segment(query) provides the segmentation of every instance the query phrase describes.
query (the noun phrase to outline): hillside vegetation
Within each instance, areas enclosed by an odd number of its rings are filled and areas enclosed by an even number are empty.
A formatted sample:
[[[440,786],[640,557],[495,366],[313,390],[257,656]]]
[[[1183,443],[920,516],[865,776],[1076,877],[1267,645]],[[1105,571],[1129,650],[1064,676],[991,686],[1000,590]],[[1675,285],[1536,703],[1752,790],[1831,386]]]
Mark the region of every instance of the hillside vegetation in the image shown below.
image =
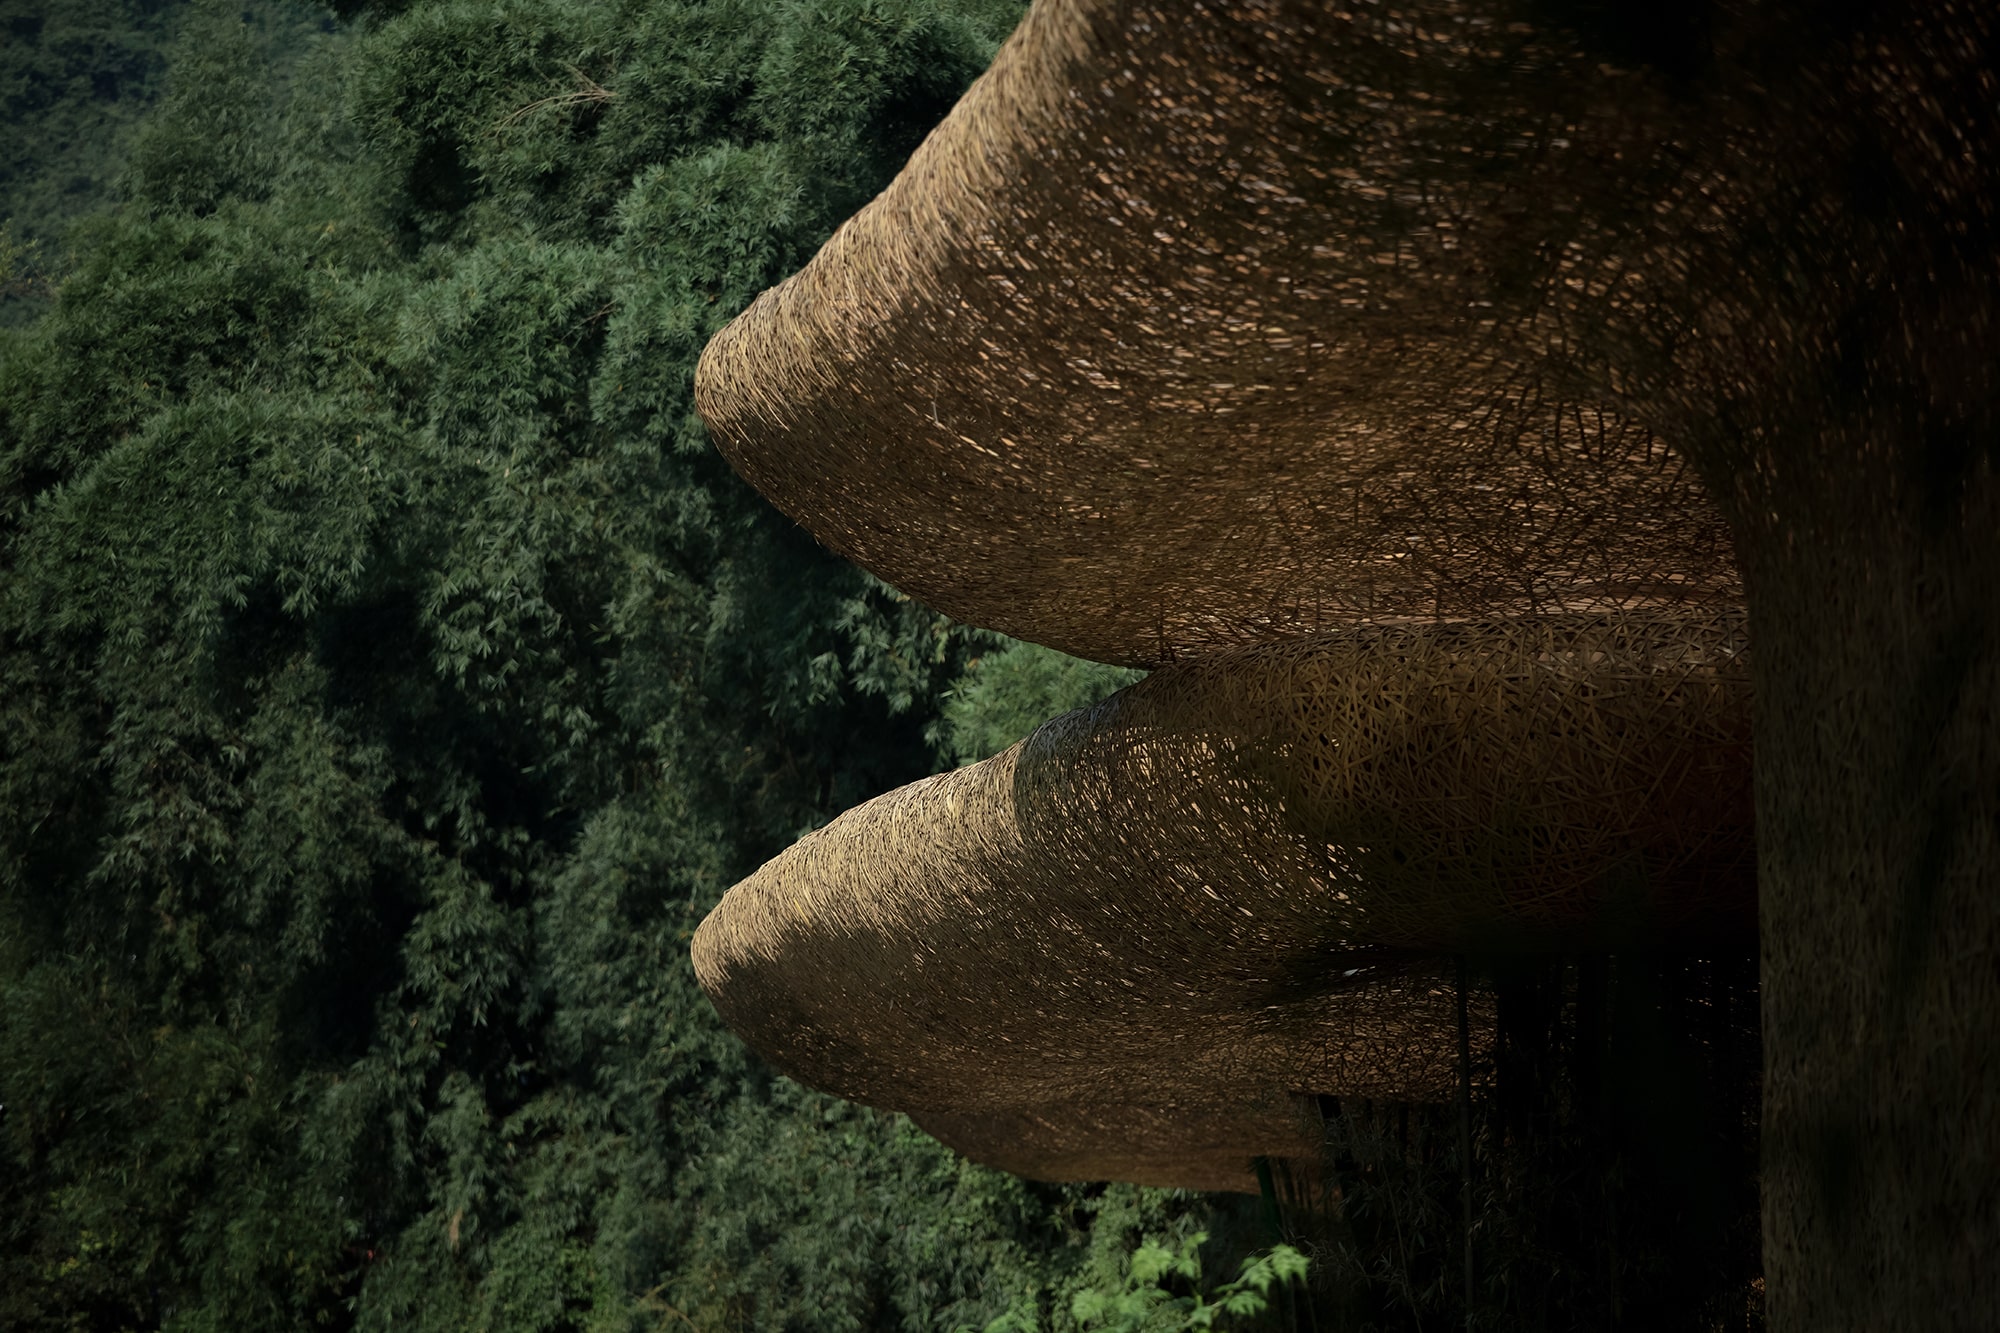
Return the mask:
[[[964,1163],[896,1118],[776,1079],[719,1025],[688,969],[688,935],[732,879],[848,805],[1008,740],[994,729],[1109,686],[1090,671],[1032,669],[1033,701],[938,709],[973,658],[1006,645],[943,620],[820,550],[737,481],[708,446],[690,403],[692,367],[703,341],[883,184],[988,59],[1018,12],[1009,0],[433,0],[340,14],[263,4],[141,5],[138,23],[84,51],[33,124],[109,125],[82,91],[128,67],[150,115],[76,172],[102,174],[67,212],[63,163],[21,136],[5,169],[17,236],[43,237],[41,319],[0,335],[0,1325],[14,1329],[952,1329],[1003,1314],[1069,1321],[1070,1291],[1117,1281],[1142,1233],[1185,1241],[1194,1202],[1128,1190],[1038,1187]]]

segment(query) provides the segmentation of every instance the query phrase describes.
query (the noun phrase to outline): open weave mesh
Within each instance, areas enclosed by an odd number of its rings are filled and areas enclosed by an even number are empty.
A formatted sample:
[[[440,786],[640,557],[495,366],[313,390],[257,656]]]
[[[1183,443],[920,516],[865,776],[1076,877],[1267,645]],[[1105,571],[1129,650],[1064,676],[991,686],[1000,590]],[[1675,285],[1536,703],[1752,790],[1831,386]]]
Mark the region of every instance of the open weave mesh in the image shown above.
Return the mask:
[[[1431,4],[1422,23],[1389,7],[1278,0],[1216,5],[1043,0],[980,81],[883,194],[709,345],[697,374],[697,405],[734,467],[823,542],[942,612],[1097,660],[1151,666],[1188,650],[1373,621],[1735,604],[1741,595],[1725,524],[1690,470],[1646,423],[1610,409],[1603,376],[1582,389],[1570,357],[1580,335],[1609,319],[1648,322],[1669,255],[1599,252],[1589,214],[1713,209],[1707,182],[1657,136],[1657,92],[1553,35],[1506,22],[1508,6]]]
[[[1004,755],[880,796],[805,838],[730,891],[693,940],[696,972],[727,1022],[789,1074],[847,1097],[908,1111],[966,1153],[1028,1173],[1189,1182],[1243,1174],[1252,1155],[1297,1157],[1298,1096],[1436,1097],[1453,1086],[1454,1002],[1426,951],[1499,951],[1646,940],[1753,919],[1748,683],[1741,616],[1630,614],[1375,627],[1221,651],[1165,668],[1099,705],[1054,719]]]

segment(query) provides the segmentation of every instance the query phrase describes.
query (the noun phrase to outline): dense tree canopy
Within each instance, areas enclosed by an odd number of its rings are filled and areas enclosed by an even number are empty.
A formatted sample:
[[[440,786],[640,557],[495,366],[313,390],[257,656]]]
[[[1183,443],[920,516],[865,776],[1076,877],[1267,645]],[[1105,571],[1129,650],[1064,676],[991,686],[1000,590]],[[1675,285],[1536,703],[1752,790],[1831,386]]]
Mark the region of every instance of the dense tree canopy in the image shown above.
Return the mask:
[[[209,2],[139,8],[142,35],[179,23],[157,109],[122,146],[115,203],[62,237],[47,166],[7,164],[25,235],[58,237],[55,299],[41,320],[0,338],[0,1324],[24,1328],[948,1328],[1035,1309],[1068,1320],[1065,1290],[1115,1275],[1142,1232],[1186,1237],[1191,1204],[1158,1195],[1038,1187],[965,1164],[899,1120],[775,1081],[719,1026],[687,967],[686,938],[728,882],[847,804],[1013,738],[1005,733],[1118,683],[953,625],[825,554],[740,484],[710,451],[689,403],[693,359],[708,336],[885,182],[1018,16],[1013,0],[432,1],[352,13]],[[150,96],[159,73],[142,43],[128,62]],[[124,68],[113,55],[62,48],[80,69]],[[54,91],[45,119],[101,114]]]
[[[103,205],[112,193],[139,119],[156,102],[164,83],[167,42],[186,5],[170,0],[72,0],[58,6],[33,0],[0,0],[0,126],[0,219],[7,227],[0,239],[0,326],[23,324],[45,308],[64,224]]]

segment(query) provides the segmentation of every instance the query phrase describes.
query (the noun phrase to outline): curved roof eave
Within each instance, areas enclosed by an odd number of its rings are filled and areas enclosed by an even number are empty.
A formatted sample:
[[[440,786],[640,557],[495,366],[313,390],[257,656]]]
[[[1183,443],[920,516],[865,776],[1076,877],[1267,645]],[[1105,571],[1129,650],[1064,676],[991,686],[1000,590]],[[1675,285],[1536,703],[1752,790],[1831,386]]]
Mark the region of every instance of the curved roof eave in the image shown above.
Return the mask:
[[[725,1020],[779,1069],[825,1091],[916,1115],[973,1155],[1031,1175],[1062,1177],[1116,1166],[1123,1179],[1212,1181],[1298,1142],[1292,1103],[1320,1095],[1428,1099],[1452,1087],[1456,1028],[1438,953],[1547,950],[1581,942],[1657,943],[1678,933],[1748,934],[1755,917],[1749,781],[1749,692],[1741,616],[1654,615],[1386,627],[1225,651],[1163,669],[1098,706],[1053,720],[1006,754],[878,796],[803,839],[731,890],[694,937],[696,973]]]
[[[1547,33],[1513,30],[1470,7],[1440,7],[1433,30],[1388,10],[1283,0],[1230,9],[1040,0],[993,65],[881,196],[845,225],[802,272],[763,296],[708,346],[697,373],[697,405],[731,465],[824,543],[945,614],[1098,660],[1152,666],[1196,650],[1376,621],[1740,604],[1741,588],[1724,519],[1629,386],[1657,372],[1685,313],[1667,294],[1689,263],[1690,207],[1712,210],[1711,185],[1673,134],[1668,92]]]

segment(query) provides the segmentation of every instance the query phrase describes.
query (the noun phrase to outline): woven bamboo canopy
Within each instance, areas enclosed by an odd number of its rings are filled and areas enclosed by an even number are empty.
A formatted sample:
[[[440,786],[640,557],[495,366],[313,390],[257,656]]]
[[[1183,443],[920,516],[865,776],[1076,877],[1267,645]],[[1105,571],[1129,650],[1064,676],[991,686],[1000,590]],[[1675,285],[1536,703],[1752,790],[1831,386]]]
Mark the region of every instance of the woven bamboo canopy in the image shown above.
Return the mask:
[[[1994,330],[2000,326],[2000,11],[1972,0],[1893,6],[1737,0],[1678,6],[1547,0],[1040,1],[986,76],[883,196],[711,346],[697,378],[698,405],[741,472],[823,541],[946,612],[1099,660],[1155,665],[1229,646],[1373,625],[1581,615],[1710,615],[1748,604],[1756,632],[1765,1243],[1773,1328],[1984,1327],[2000,1298],[2000,1066],[1989,1057],[2000,1000],[2000,845],[1989,817],[2000,782],[2000,561]],[[1020,955],[1054,946],[1024,918]]]
[[[1647,410],[1664,376],[1703,372],[1660,355],[1691,329],[1686,283],[1712,257],[1738,184],[1665,134],[1676,90],[1502,4],[1396,9],[1275,0],[1225,7],[1040,0],[984,77],[879,198],[709,345],[697,374],[697,405],[732,466],[824,543],[941,611],[1073,653],[1161,670],[1101,707],[1051,721],[1009,754],[881,796],[804,839],[733,890],[694,939],[698,975],[727,1021],[786,1073],[849,1097],[902,1110],[967,1154],[1026,1174],[1245,1189],[1252,1156],[1313,1156],[1315,1096],[1439,1097],[1454,1079],[1456,999],[1437,960],[1448,951],[1545,950],[1742,930],[1755,920],[1743,590],[1722,514]],[[1492,1039],[1491,996],[1469,996],[1475,1050]]]
[[[1736,604],[1742,595],[1724,522],[1678,454],[1650,429],[1582,386],[1572,361],[1578,334],[1607,318],[1644,319],[1658,292],[1657,255],[1592,253],[1588,210],[1613,197],[1621,212],[1679,208],[1704,182],[1677,178],[1645,128],[1650,93],[1567,42],[1470,8],[1445,8],[1429,29],[1386,9],[1285,0],[1222,8],[1044,0],[906,169],[796,276],[765,294],[704,352],[696,403],[731,464],[825,544],[942,612],[1097,660],[1151,666],[1193,649],[1372,621]]]
[[[696,972],[729,1023],[791,1075],[857,1099],[903,1110],[971,1154],[1029,1173],[1244,1188],[1251,1156],[1311,1156],[1299,1102],[1320,1095],[1427,1099],[1453,1085],[1454,1001],[1426,954],[1628,942],[1632,934],[1746,925],[1752,895],[1747,674],[1741,618],[1621,615],[1377,628],[1228,650],[1165,668],[1100,705],[1053,720],[1004,755],[885,794],[810,835],[733,889],[694,937]]]

